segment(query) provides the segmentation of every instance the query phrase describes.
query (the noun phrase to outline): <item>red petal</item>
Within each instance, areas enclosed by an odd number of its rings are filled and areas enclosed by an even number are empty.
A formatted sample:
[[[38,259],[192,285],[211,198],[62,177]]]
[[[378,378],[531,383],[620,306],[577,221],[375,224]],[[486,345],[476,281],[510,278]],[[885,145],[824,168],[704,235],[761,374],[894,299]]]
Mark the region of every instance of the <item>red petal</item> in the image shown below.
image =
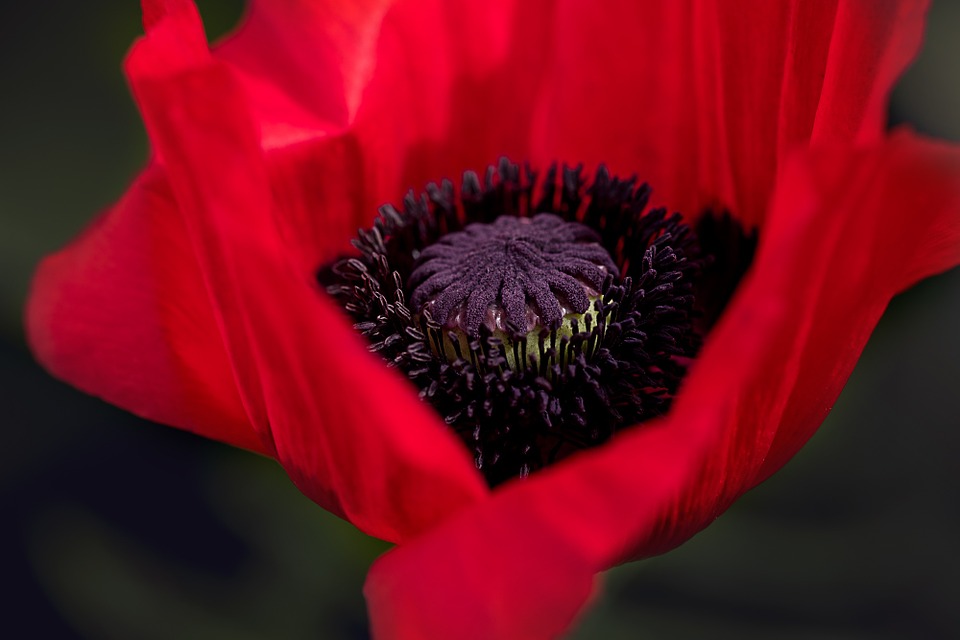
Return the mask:
[[[534,116],[531,106],[540,90],[540,78],[552,52],[549,13],[535,3],[498,2],[479,4],[462,0],[428,0],[421,2],[373,2],[354,6],[350,3],[262,2],[254,5],[242,29],[218,48],[215,55],[232,65],[247,94],[263,134],[263,144],[268,151],[329,136],[341,137],[343,147],[350,149],[351,188],[360,184],[359,195],[336,198],[353,206],[338,210],[338,217],[356,226],[368,223],[377,207],[407,191],[445,177],[456,179],[466,169],[482,169],[503,154],[525,159]],[[309,196],[311,185],[290,185]]]
[[[65,250],[44,260],[34,280],[26,317],[28,339],[39,360],[56,375],[84,390],[147,418],[185,428],[209,437],[271,455],[274,451],[268,430],[257,431],[250,423],[236,389],[232,364],[224,348],[217,318],[202,283],[202,275],[162,167],[154,161],[121,201]],[[144,22],[151,28],[156,46],[153,56],[144,56],[140,63],[145,72],[156,72],[157,68],[190,66],[208,54],[199,18],[191,2],[177,0],[144,2]]]
[[[378,561],[368,578],[367,592],[375,628],[390,638],[452,637],[548,638],[573,617],[589,592],[591,579],[584,566],[598,572],[626,559],[664,552],[700,530],[791,456],[817,427],[834,401],[889,298],[918,279],[960,264],[960,150],[900,135],[881,147],[866,151],[826,149],[786,164],[754,267],[690,373],[670,415],[664,421],[626,433],[607,446],[577,456],[524,482],[508,484],[493,500],[468,511]],[[550,581],[563,575],[569,594],[536,581],[542,570]],[[556,618],[537,632],[537,619],[550,610]],[[513,563],[527,568],[521,576],[503,569]]]
[[[185,230],[161,170],[154,165],[137,180],[125,197],[65,250],[43,261],[34,279],[26,317],[27,336],[35,355],[52,373],[82,389],[147,418],[185,428],[208,437],[269,454],[269,442],[262,441],[246,419],[210,305],[200,279],[198,265],[187,242]]]
[[[607,163],[616,173],[636,172],[655,187],[656,197],[668,206],[693,214],[718,201],[748,223],[761,223],[779,165],[791,148],[798,144],[877,140],[882,135],[887,98],[894,81],[919,48],[926,0],[789,2],[704,0],[688,2],[561,3],[553,26],[558,45],[538,104],[533,157],[539,165],[558,157],[574,162]]]
[[[350,2],[311,2],[291,0],[286,2],[253,2],[246,18],[237,33],[217,48],[217,57],[231,64],[250,99],[258,121],[264,126],[266,147],[284,146],[313,136],[341,130],[353,119],[364,89],[377,65],[376,52],[382,21],[393,0],[357,0]]]
[[[537,2],[507,2],[478,3],[464,0],[400,3],[389,15],[381,35],[377,73],[371,81],[353,127],[365,151],[394,171],[377,170],[378,184],[391,191],[446,177],[457,180],[465,169],[481,170],[504,155],[529,160],[529,143],[536,116],[533,107],[548,81],[546,74],[555,46],[551,26],[552,9]]]
[[[205,56],[163,70],[164,39],[154,39],[152,31],[132,52],[126,66],[152,140],[163,160],[175,199],[193,247],[249,419],[258,429],[272,434],[278,458],[298,485],[312,500],[345,517],[368,533],[391,540],[402,540],[430,526],[464,504],[485,496],[486,488],[461,444],[403,380],[370,354],[342,316],[314,286],[311,271],[300,270],[299,256],[291,255],[282,241],[277,212],[255,125],[229,68]]]
[[[944,271],[960,263],[960,149],[944,144],[918,141],[903,131],[893,137],[885,154],[852,156],[822,150],[808,167],[794,169],[795,183],[785,183],[774,203],[774,214],[763,234],[790,234],[785,214],[777,217],[776,210],[789,210],[813,184],[821,201],[835,204],[825,215],[836,216],[850,215],[846,208],[858,211],[836,242],[836,254],[824,268],[826,282],[816,300],[817,309],[808,311],[807,346],[797,362],[793,381],[785,370],[785,383],[793,388],[784,407],[776,437],[753,483],[760,483],[785,464],[813,434],[835,402],[890,297],[925,278]]]
[[[375,563],[364,589],[370,611],[373,636],[377,640],[429,640],[437,638],[456,638],[460,640],[533,640],[559,637],[571,624],[578,611],[595,590],[595,569],[585,561],[578,549],[571,549],[551,531],[549,522],[525,519],[533,528],[519,533],[513,526],[517,523],[508,519],[485,518],[482,522],[472,517],[469,522],[483,527],[466,535],[430,535],[430,543],[416,542],[389,552]],[[495,552],[487,546],[494,541],[499,545]],[[459,531],[470,525],[460,522]],[[507,587],[498,590],[493,584]]]
[[[529,106],[537,92],[537,82],[517,83],[517,67],[536,71],[548,57],[549,49],[538,46],[550,23],[538,19],[536,6],[523,4],[516,12],[509,1],[482,6],[466,1],[384,2],[375,0],[367,3],[262,2],[254,4],[240,31],[217,48],[214,55],[231,66],[246,95],[261,132],[261,143],[271,157],[270,170],[279,194],[287,200],[282,213],[285,236],[302,256],[303,264],[316,265],[344,248],[357,227],[368,226],[379,205],[396,201],[409,188],[422,188],[427,182],[445,177],[458,178],[463,169],[484,167],[504,153],[525,158],[532,113]],[[302,170],[305,163],[312,165],[312,172]],[[327,178],[319,184],[315,175]]]

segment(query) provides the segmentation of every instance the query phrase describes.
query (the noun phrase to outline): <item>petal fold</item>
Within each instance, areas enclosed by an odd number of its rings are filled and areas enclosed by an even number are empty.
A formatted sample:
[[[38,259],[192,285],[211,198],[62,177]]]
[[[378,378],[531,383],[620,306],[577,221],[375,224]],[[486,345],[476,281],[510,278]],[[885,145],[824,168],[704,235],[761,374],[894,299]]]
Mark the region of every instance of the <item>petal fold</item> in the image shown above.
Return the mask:
[[[239,30],[216,49],[216,56],[232,66],[251,101],[251,107],[267,130],[266,147],[288,145],[298,140],[341,130],[351,121],[358,107],[364,90],[377,65],[376,48],[384,16],[395,0],[357,0],[351,2],[290,0],[282,2],[253,1]]]
[[[205,436],[269,455],[272,449],[250,425],[240,401],[209,300],[200,281],[200,271],[162,169],[155,163],[141,175],[123,198],[69,246],[42,262],[32,282],[25,320],[28,343],[39,361],[53,374],[85,391],[148,419],[181,427]]]

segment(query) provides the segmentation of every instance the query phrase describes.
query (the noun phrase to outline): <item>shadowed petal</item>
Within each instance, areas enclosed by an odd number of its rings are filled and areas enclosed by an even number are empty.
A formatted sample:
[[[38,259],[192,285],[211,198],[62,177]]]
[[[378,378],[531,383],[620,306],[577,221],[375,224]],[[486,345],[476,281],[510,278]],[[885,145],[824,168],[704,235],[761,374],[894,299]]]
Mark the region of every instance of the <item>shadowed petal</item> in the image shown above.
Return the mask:
[[[585,4],[569,0],[558,2],[554,32],[559,42],[539,102],[532,156],[538,165],[558,158],[593,165],[604,161],[615,174],[637,173],[654,187],[654,201],[693,216],[718,201],[751,226],[762,222],[777,170],[795,145],[878,140],[883,133],[887,99],[894,82],[919,48],[927,0],[827,0],[815,2],[750,0],[734,3],[718,0],[679,0],[675,2],[622,2]]]

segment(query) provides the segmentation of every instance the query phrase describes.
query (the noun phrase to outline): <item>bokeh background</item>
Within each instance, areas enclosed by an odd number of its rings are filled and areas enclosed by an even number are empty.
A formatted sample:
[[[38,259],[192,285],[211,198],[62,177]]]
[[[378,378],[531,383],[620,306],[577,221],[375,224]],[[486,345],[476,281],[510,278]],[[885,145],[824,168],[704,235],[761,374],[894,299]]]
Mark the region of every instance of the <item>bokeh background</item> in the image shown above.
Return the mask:
[[[386,548],[306,501],[273,462],[136,418],[56,382],[33,363],[23,343],[21,313],[31,271],[40,257],[60,247],[120,193],[147,157],[146,137],[121,75],[120,60],[141,29],[138,2],[48,0],[41,3],[3,3],[0,19],[0,426],[0,636],[12,638],[68,638],[343,639],[368,637],[361,583],[371,561]],[[960,638],[960,269],[924,283],[893,301],[831,416],[808,446],[777,476],[745,497],[713,526],[674,553],[609,571],[603,596],[573,634],[575,638]],[[960,134],[960,1],[934,0],[924,52],[894,95],[891,119],[958,142]],[[242,16],[242,1],[199,2],[211,38],[224,33]]]

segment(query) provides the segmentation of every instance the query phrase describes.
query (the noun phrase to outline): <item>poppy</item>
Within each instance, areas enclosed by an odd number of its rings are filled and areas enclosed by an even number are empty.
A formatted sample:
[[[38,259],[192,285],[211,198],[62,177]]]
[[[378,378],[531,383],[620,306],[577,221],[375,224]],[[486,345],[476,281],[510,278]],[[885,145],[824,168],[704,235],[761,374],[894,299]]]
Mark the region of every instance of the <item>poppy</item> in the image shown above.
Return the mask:
[[[738,497],[779,469],[814,432],[830,409],[891,296],[960,262],[960,150],[904,131],[886,136],[884,115],[889,89],[920,45],[925,1],[789,3],[637,2],[584,6],[561,2],[462,2],[254,3],[239,31],[210,51],[194,6],[186,0],[144,0],[145,37],[132,48],[125,68],[153,145],[152,159],[124,197],[72,244],[40,265],[27,310],[29,340],[39,360],[58,377],[135,413],[276,458],[306,496],[370,534],[400,544],[373,566],[365,588],[376,638],[551,638],[567,628],[593,592],[597,573],[620,562],[668,551],[710,523]],[[544,170],[555,162],[582,163],[596,176],[638,174],[653,187],[648,205],[683,212],[692,223],[709,211],[728,211],[746,237],[755,229],[759,241],[747,272],[682,378],[665,414],[521,479],[508,479],[491,491],[471,452],[402,374],[371,351],[346,312],[317,284],[316,271],[347,253],[357,228],[369,228],[378,206],[440,178],[482,167],[503,155]]]

